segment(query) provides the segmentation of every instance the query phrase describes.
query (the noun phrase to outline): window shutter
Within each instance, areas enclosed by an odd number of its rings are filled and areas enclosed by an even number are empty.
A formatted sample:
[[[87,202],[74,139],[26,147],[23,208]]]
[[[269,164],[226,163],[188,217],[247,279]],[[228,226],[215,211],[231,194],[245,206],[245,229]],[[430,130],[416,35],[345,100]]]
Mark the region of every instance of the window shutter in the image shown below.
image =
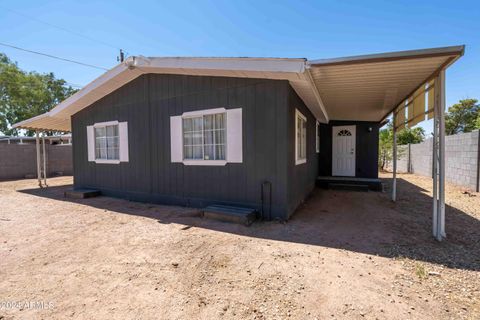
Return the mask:
[[[95,146],[94,127],[92,126],[87,126],[87,145],[88,157],[88,161],[95,161]]]
[[[128,126],[127,122],[119,122],[119,160],[122,162],[128,162],[129,160],[129,155],[128,134]]]
[[[227,132],[227,162],[236,163],[243,163],[243,146],[242,142],[243,138],[242,121],[242,111],[241,107],[236,109],[231,109],[227,110],[227,126],[226,124]]]
[[[182,116],[174,116],[170,118],[170,122],[171,154],[171,162],[183,162],[183,154],[182,149],[183,151],[182,126]]]

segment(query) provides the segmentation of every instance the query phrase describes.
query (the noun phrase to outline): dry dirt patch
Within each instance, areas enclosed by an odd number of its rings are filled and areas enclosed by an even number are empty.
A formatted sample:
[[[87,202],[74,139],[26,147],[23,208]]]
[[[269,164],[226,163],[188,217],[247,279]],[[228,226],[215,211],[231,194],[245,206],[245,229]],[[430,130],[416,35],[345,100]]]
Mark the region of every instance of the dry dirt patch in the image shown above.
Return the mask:
[[[400,175],[398,204],[391,204],[387,193],[363,193],[317,190],[288,223],[255,223],[251,228],[200,219],[194,209],[137,203],[105,197],[67,202],[60,195],[72,178],[51,178],[49,190],[35,190],[35,180],[0,182],[0,302],[33,301],[52,303],[51,308],[0,308],[0,318],[54,318],[191,319],[238,318],[261,319],[407,319],[424,318],[447,319],[455,318],[474,319],[479,315],[480,280],[479,194],[464,194],[460,188],[447,186],[447,241],[440,244],[431,239],[431,211],[429,195],[432,180],[411,175]]]

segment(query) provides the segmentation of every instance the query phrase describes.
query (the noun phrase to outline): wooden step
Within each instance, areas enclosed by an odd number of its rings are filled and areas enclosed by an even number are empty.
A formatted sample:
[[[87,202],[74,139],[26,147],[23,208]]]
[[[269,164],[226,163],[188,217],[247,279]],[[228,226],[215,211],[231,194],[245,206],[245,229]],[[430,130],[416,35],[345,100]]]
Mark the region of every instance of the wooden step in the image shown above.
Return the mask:
[[[369,186],[367,185],[361,184],[357,184],[337,183],[329,183],[328,186],[329,189],[336,190],[356,191],[367,192],[369,191]]]
[[[256,210],[251,208],[240,207],[220,205],[211,205],[206,207],[202,210],[204,218],[208,218],[226,222],[230,222],[242,224],[249,226],[256,218]]]
[[[64,196],[67,198],[81,199],[95,197],[100,195],[102,193],[98,190],[94,189],[71,189],[73,190],[69,190],[65,191]]]

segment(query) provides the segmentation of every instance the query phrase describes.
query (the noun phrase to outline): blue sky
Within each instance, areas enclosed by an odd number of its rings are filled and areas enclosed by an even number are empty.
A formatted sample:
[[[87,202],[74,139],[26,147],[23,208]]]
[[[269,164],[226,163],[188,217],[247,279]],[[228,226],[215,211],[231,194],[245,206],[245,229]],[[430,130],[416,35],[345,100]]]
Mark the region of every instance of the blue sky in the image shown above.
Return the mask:
[[[467,46],[465,56],[447,71],[447,105],[451,105],[460,99],[468,97],[480,98],[480,22],[480,1],[358,1],[106,1],[24,1],[0,1],[0,42],[60,56],[109,68],[116,64],[117,48],[122,48],[131,55],[160,56],[233,56],[266,57],[302,57],[313,59],[462,44]],[[6,48],[0,46],[0,50],[17,62],[22,69],[43,72],[51,72],[73,84],[84,85],[100,75],[102,71],[59,61]],[[108,46],[49,26],[15,13],[10,10],[48,22],[109,44]],[[427,122],[423,124],[429,133],[432,125]]]

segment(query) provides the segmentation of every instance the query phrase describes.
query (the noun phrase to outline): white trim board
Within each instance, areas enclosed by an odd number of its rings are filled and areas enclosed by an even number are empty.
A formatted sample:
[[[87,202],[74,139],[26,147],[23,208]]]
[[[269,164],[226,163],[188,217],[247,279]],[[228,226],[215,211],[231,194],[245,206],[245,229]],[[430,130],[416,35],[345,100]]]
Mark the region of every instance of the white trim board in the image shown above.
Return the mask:
[[[298,156],[298,147],[299,149],[298,140],[298,129],[299,131],[298,124],[298,117],[299,117],[305,121],[307,124],[307,120],[306,116],[297,109],[295,109],[295,119],[294,117],[295,125],[295,138],[294,136],[295,142],[295,165],[298,165],[306,163],[308,155],[307,148],[308,141],[307,132],[305,134],[305,159],[299,159]],[[306,127],[306,131],[308,131],[307,129]]]
[[[119,121],[115,120],[116,121],[111,121],[96,123],[94,123],[93,127],[103,127],[107,126],[118,125],[119,123]]]
[[[211,108],[213,109],[197,110],[198,111],[185,112],[182,114],[182,118],[196,117],[201,116],[215,114],[222,113],[226,113],[227,110],[224,108]]]

